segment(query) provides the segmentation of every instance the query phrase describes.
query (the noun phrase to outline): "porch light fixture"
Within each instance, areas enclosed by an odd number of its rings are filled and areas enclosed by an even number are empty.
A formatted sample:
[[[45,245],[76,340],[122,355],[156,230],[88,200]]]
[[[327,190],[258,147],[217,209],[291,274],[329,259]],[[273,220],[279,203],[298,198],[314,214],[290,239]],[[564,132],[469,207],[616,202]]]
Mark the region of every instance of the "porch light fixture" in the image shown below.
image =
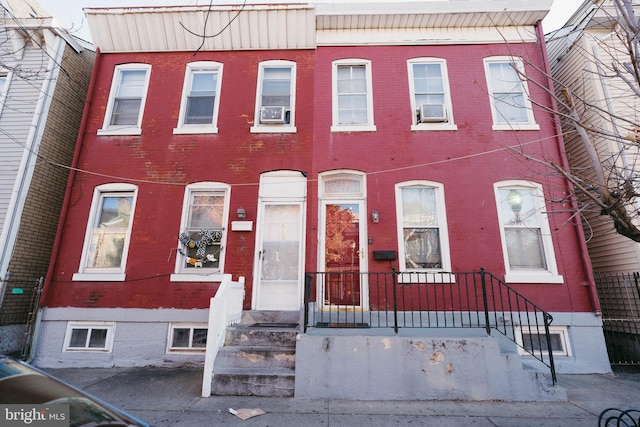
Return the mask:
[[[373,212],[372,210],[371,216],[372,220],[374,223],[378,223],[380,219],[379,211],[375,210]]]
[[[246,212],[244,208],[243,207],[239,207],[236,212],[237,218],[241,220],[244,220],[246,217]]]

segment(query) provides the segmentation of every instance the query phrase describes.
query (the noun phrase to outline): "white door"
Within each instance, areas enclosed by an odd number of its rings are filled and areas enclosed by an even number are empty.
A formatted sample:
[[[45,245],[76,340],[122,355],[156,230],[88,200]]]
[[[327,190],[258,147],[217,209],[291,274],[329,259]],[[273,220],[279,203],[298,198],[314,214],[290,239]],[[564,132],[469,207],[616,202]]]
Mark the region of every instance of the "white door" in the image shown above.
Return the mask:
[[[304,246],[303,235],[303,202],[274,202],[262,201],[259,207],[258,241],[256,258],[257,264],[254,294],[254,310],[299,310],[302,304],[303,281],[304,273],[303,250]]]

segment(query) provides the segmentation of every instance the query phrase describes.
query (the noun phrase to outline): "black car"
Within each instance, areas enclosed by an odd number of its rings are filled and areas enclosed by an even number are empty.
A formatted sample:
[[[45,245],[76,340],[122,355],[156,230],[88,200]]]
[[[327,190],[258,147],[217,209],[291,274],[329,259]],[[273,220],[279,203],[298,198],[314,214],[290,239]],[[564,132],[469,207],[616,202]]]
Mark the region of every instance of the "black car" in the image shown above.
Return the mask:
[[[37,421],[42,421],[51,425],[62,425],[71,427],[94,426],[129,427],[149,427],[148,423],[115,407],[108,403],[63,381],[52,376],[43,371],[17,359],[8,356],[0,355],[0,404],[3,408],[0,412],[0,425],[4,425],[3,421],[21,421],[35,426],[40,425]]]

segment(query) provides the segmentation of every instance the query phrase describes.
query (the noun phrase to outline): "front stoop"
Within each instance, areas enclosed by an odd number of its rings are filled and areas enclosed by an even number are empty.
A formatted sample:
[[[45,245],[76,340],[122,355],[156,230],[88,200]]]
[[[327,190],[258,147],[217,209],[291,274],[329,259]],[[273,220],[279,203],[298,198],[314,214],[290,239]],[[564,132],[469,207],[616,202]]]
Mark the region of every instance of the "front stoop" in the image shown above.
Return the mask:
[[[298,329],[299,312],[265,312],[249,311],[243,313],[241,323],[227,328],[225,344],[219,351],[214,364],[213,371],[212,395],[237,396],[254,396],[293,397],[295,385],[295,358]]]

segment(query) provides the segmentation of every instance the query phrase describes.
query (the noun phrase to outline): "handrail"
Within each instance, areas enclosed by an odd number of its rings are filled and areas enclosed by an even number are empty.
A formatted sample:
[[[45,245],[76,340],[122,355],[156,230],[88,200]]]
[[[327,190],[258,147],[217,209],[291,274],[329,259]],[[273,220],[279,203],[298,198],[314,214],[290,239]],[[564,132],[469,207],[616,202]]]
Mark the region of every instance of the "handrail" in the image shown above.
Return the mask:
[[[231,274],[225,274],[216,295],[210,299],[210,305],[208,323],[208,330],[201,397],[209,397],[211,394],[211,389],[213,377],[213,367],[218,351],[223,346],[226,333],[226,327],[234,324],[239,323],[241,319],[244,296],[244,288],[245,278],[240,276],[237,282],[233,282]]]
[[[460,273],[437,273],[397,272],[394,268],[392,272],[374,273],[341,271],[307,272],[305,285],[304,332],[310,327],[342,327],[391,328],[397,333],[400,328],[483,328],[489,336],[493,328],[514,343],[524,352],[532,356],[550,369],[553,385],[557,382],[549,327],[552,321],[552,316],[500,279],[482,269],[478,272]],[[324,293],[318,298],[319,291]]]

